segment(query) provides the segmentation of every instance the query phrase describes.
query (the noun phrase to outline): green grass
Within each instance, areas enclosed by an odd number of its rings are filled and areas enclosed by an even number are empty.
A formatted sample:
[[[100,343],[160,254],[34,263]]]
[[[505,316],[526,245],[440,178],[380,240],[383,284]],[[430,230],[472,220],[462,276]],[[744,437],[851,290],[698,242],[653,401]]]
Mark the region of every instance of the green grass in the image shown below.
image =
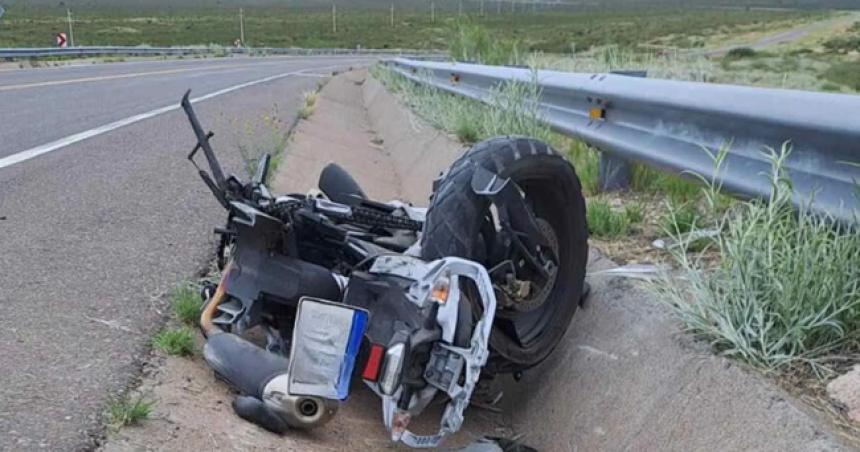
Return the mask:
[[[697,198],[701,193],[701,186],[679,176],[668,174],[646,166],[637,164],[633,166],[633,171],[631,181],[631,189],[638,192],[664,195],[672,201],[678,203],[689,201]]]
[[[661,226],[663,230],[671,236],[675,236],[689,233],[701,226],[701,215],[693,202],[686,202],[677,204],[671,201],[666,201],[666,209],[661,220]]]
[[[855,91],[860,91],[860,62],[856,61],[846,61],[842,62],[834,62],[824,73],[824,78],[840,85],[846,86]]]
[[[631,224],[637,224],[641,223],[644,219],[644,211],[645,207],[643,203],[637,202],[628,202],[624,207],[624,214],[625,216]]]
[[[516,135],[532,137],[548,142],[552,136],[549,129],[540,122],[534,101],[540,94],[539,89],[535,83],[508,82],[492,91],[487,104],[448,94],[430,87],[416,84],[382,66],[376,65],[371,70],[374,76],[393,92],[404,98],[417,113],[435,126],[454,134],[464,143],[469,144],[491,137],[503,135]]]
[[[715,239],[712,247],[718,254],[717,264],[706,264],[684,247],[672,252],[681,273],[669,275],[653,287],[661,298],[672,307],[688,330],[711,344],[719,352],[769,371],[784,371],[802,365],[821,373],[834,364],[857,358],[860,347],[860,255],[860,235],[857,231],[836,227],[830,219],[795,211],[791,203],[791,186],[782,169],[788,150],[774,153],[771,178],[773,193],[767,202],[740,203],[721,217],[716,225],[721,232]]]
[[[590,235],[600,239],[615,239],[629,234],[631,230],[631,226],[642,221],[644,214],[642,205],[633,203],[625,205],[622,211],[614,210],[608,202],[599,198],[595,198],[588,201],[586,214],[588,227]]]
[[[732,11],[653,8],[558,11],[518,11],[513,15],[506,6],[500,16],[493,10],[483,18],[472,12],[470,20],[487,28],[487,40],[498,43],[501,49],[515,42],[520,51],[570,52],[572,47],[582,50],[601,45],[615,44],[630,48],[663,36],[692,34],[707,36],[723,29],[746,29],[765,26],[769,22],[804,19],[816,13],[799,11]],[[458,38],[451,32],[461,19],[455,9],[444,9],[438,1],[436,22],[432,22],[426,2],[408,10],[397,5],[394,28],[389,25],[388,3],[377,9],[352,6],[352,2],[338,2],[338,31],[332,32],[330,3],[318,8],[295,7],[291,5],[263,6],[244,5],[246,43],[253,47],[428,48],[446,49]],[[139,6],[122,8],[80,4],[71,4],[75,25],[76,45],[231,45],[239,36],[238,7],[203,6],[196,8],[178,5],[165,8]],[[52,6],[28,6],[27,1],[7,5],[7,13],[0,22],[0,47],[53,46],[53,32],[66,30],[66,5],[59,1]],[[476,2],[463,2],[474,9]]]
[[[141,395],[133,398],[130,394],[110,399],[105,414],[105,420],[108,426],[116,429],[121,427],[140,424],[144,420],[148,419],[156,402],[148,400]]]
[[[178,320],[186,325],[193,326],[197,324],[200,318],[202,302],[196,285],[189,283],[183,283],[172,292],[170,296],[170,303],[173,311]]]
[[[193,330],[187,327],[180,327],[175,329],[167,329],[163,330],[154,337],[152,341],[155,348],[170,355],[177,356],[191,356],[194,352],[194,345]]]
[[[599,152],[590,148],[585,144],[579,141],[571,141],[568,147],[567,157],[574,167],[579,178],[585,195],[596,195],[599,191]]]

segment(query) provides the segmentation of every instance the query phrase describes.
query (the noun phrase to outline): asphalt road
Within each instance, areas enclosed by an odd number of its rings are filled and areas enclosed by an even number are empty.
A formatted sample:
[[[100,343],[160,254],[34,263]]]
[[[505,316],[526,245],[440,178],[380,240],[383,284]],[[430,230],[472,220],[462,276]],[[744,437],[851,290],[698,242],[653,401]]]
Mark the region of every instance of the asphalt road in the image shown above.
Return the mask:
[[[794,42],[804,38],[813,33],[831,28],[835,28],[849,25],[858,20],[857,14],[844,14],[836,17],[801,25],[791,29],[763,36],[755,41],[747,43],[731,45],[705,51],[704,54],[708,56],[722,56],[731,50],[736,48],[747,47],[756,50],[765,50],[781,44],[785,44]]]
[[[127,386],[134,376],[145,345],[166,314],[162,296],[183,279],[193,278],[210,256],[211,227],[222,219],[222,212],[184,158],[195,141],[178,104],[183,92],[192,87],[201,121],[217,133],[213,144],[236,174],[243,170],[238,145],[253,149],[272,145],[271,133],[259,124],[275,121],[284,126],[293,122],[302,93],[314,87],[325,74],[369,61],[344,57],[290,57],[157,61],[0,72],[0,450],[74,450],[91,448],[100,432],[102,410],[109,395]]]

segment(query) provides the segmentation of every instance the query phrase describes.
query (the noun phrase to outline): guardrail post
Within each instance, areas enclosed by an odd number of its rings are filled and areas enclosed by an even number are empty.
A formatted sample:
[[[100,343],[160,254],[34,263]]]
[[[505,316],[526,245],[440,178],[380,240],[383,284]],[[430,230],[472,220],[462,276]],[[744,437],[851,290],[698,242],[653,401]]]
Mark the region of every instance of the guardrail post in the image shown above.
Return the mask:
[[[625,190],[629,187],[632,176],[632,167],[629,161],[623,158],[612,155],[606,152],[601,152],[600,156],[599,165],[598,185],[601,192],[609,192]],[[647,77],[647,71],[611,71],[612,74],[622,75],[634,77]]]

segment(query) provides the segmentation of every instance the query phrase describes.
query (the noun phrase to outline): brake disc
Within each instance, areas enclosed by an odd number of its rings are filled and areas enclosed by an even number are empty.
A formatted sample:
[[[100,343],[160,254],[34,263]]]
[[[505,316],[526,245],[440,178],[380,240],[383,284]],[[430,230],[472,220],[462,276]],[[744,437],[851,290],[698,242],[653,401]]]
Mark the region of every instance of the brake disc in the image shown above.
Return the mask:
[[[558,263],[555,263],[548,269],[549,277],[544,285],[535,291],[536,284],[531,281],[516,281],[521,287],[525,287],[527,292],[524,296],[513,295],[512,299],[513,303],[509,306],[519,312],[530,312],[542,306],[546,301],[555,285],[558,272]],[[544,236],[549,244],[552,251],[555,256],[559,256],[559,247],[557,237],[550,223],[542,218],[535,218],[539,230]]]

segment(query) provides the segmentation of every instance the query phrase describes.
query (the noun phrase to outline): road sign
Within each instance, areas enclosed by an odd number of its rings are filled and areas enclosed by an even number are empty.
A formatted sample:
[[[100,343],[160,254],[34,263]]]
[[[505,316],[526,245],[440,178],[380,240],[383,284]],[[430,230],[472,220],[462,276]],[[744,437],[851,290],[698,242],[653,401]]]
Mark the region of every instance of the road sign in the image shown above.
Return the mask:
[[[67,40],[66,33],[64,33],[60,32],[55,35],[57,48],[58,47],[64,48],[67,47]]]

